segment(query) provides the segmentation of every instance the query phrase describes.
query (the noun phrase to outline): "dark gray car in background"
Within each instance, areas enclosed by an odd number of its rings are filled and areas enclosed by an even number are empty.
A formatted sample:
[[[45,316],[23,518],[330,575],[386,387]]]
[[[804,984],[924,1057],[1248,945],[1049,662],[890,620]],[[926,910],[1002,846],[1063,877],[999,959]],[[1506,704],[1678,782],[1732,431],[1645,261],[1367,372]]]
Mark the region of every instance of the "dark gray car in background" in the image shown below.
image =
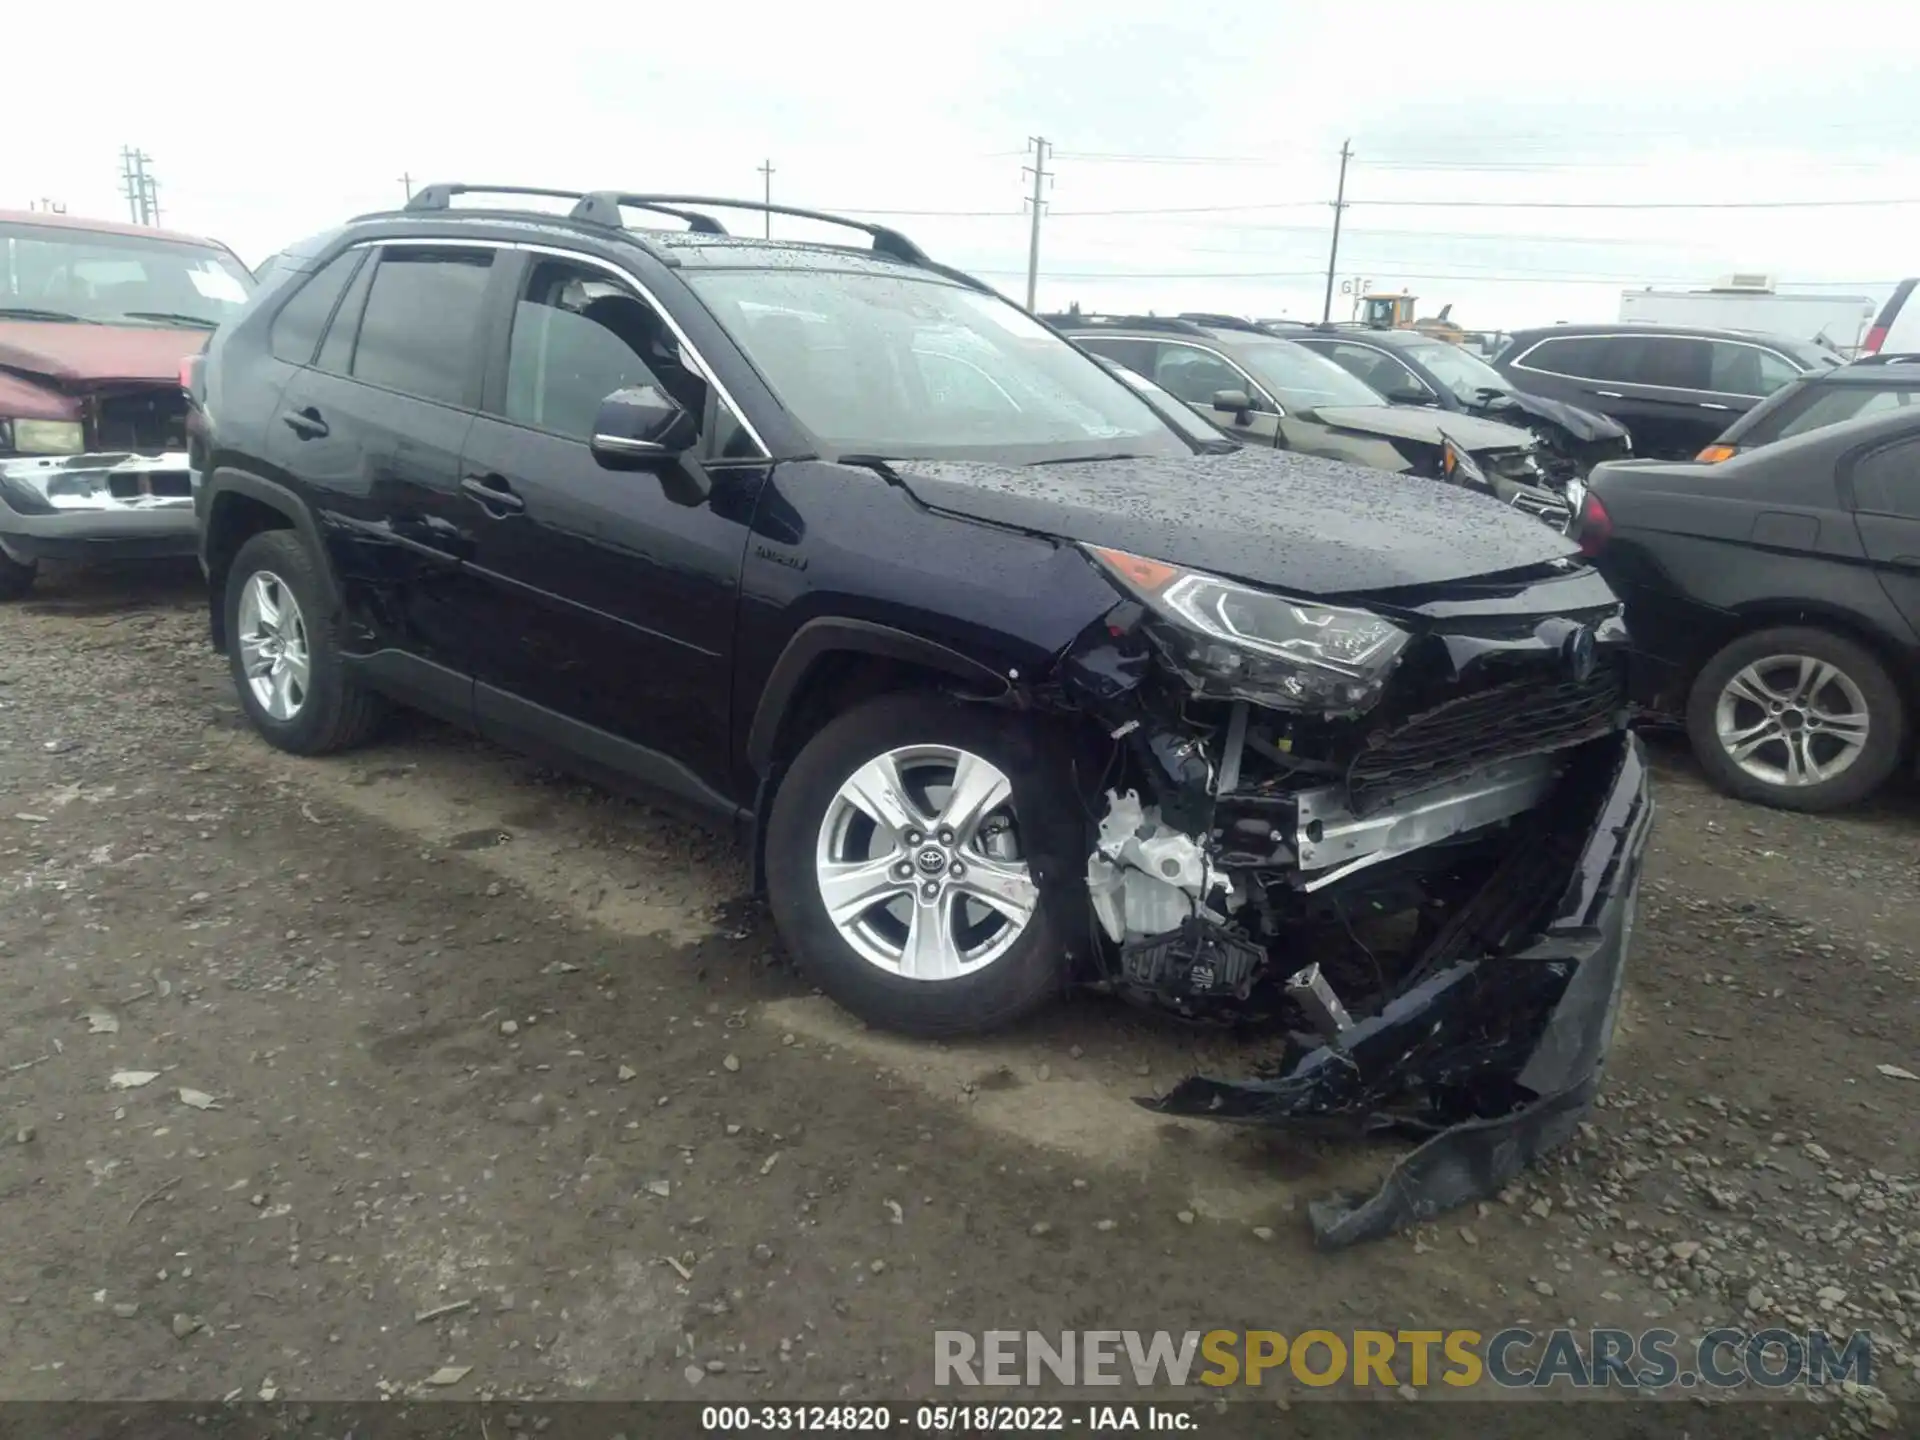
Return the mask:
[[[1715,440],[1737,417],[1801,375],[1841,364],[1841,356],[1814,344],[1766,333],[1620,323],[1557,326],[1518,331],[1493,363],[1519,390],[1601,412],[1621,422],[1632,434],[1636,456],[1686,461]]]

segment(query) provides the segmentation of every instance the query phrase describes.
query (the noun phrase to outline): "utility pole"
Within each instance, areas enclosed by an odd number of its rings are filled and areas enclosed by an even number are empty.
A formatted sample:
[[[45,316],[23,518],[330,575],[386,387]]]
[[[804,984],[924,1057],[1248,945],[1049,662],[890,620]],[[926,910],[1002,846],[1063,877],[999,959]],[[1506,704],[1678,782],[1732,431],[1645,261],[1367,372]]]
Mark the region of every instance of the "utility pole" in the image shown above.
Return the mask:
[[[1031,210],[1031,226],[1026,298],[1026,308],[1033,313],[1036,304],[1041,222],[1043,210],[1043,188],[1052,178],[1045,168],[1049,144],[1046,138],[1035,136],[1029,142],[1033,148],[1034,164],[1023,168],[1023,174],[1033,175],[1033,188],[1030,200]]]
[[[402,176],[398,177],[403,185],[407,201],[411,201],[413,194],[410,172],[403,172]]]
[[[1342,214],[1345,208],[1344,193],[1344,183],[1351,154],[1349,141],[1343,141],[1340,157],[1340,166],[1336,200],[1334,204],[1334,219],[1323,310],[1322,324],[1330,323],[1331,305],[1337,260]]]
[[[757,170],[763,177],[764,204],[771,205],[771,176],[775,171],[769,156]],[[763,212],[764,237],[770,239],[771,211]]]
[[[145,213],[148,201],[144,175],[144,155],[123,145],[122,154],[122,193],[129,203],[129,217],[131,223],[146,224]]]
[[[144,164],[151,158],[143,155],[140,158],[143,164],[142,181],[145,188],[146,207],[148,218],[146,223],[158,227],[161,222],[160,208],[157,196],[158,182],[151,174],[144,171]]]

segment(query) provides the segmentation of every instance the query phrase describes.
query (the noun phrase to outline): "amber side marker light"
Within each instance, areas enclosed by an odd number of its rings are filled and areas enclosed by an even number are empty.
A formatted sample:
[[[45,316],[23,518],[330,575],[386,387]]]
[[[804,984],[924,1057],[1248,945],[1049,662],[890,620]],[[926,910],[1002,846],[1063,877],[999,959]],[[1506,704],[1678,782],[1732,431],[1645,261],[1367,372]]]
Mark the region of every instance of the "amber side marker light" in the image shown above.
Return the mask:
[[[1724,444],[1713,444],[1702,449],[1695,457],[1696,463],[1719,463],[1731,458],[1738,453],[1738,447]]]

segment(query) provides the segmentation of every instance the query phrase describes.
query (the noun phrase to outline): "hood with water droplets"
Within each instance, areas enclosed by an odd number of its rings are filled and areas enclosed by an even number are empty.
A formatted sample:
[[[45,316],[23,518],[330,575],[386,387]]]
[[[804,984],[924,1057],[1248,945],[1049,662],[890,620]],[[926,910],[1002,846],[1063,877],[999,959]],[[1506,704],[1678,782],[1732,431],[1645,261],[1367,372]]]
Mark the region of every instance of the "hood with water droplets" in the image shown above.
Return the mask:
[[[892,465],[909,492],[930,508],[1023,530],[1121,549],[1296,594],[1335,596],[1445,582],[1537,565],[1577,553],[1574,544],[1541,522],[1486,496],[1447,484],[1288,453],[1247,449],[1227,454],[1006,466],[958,462],[900,461]]]

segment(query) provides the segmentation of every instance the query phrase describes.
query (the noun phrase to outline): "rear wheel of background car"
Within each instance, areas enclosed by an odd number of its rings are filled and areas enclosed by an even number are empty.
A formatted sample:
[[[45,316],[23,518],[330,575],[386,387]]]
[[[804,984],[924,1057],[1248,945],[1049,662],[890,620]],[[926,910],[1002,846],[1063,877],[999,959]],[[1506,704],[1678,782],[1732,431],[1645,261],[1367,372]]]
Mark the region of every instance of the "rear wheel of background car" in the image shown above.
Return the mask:
[[[876,1026],[923,1037],[988,1032],[1038,1008],[1064,988],[1072,949],[1087,932],[1084,899],[1084,829],[1060,742],[1030,716],[919,691],[876,699],[826,725],[797,756],[776,793],[766,839],[766,871],[772,914],[803,972],[840,1005]]]
[[[0,602],[24,597],[32,587],[37,571],[36,564],[22,564],[0,551]]]
[[[276,530],[254,535],[240,549],[229,572],[224,602],[230,667],[243,706],[256,730],[274,746],[293,753],[313,755],[344,748],[369,736],[383,712],[380,699],[356,684],[344,673],[330,615],[321,602],[322,589],[313,557],[294,531]]]
[[[1883,665],[1860,644],[1827,631],[1803,627],[1783,627],[1741,636],[1717,653],[1699,673],[1691,692],[1686,721],[1694,749],[1710,779],[1723,791],[1745,799],[1795,811],[1826,811],[1856,803],[1875,791],[1891,774],[1906,746],[1906,713],[1901,694]]]

